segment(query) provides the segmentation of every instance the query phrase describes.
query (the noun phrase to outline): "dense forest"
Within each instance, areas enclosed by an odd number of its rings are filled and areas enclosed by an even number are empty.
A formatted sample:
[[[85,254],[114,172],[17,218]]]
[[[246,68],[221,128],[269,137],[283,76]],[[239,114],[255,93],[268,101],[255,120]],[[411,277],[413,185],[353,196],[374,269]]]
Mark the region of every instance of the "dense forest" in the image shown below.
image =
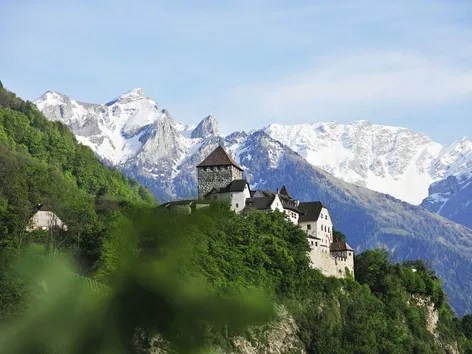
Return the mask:
[[[80,264],[82,273],[92,273],[98,266],[103,243],[119,214],[119,207],[128,203],[153,206],[155,202],[150,193],[134,181],[128,180],[121,174],[102,165],[95,157],[90,149],[78,143],[68,128],[59,122],[50,122],[40,113],[32,103],[24,101],[0,86],[0,233],[1,281],[10,282],[8,266],[11,260],[20,257],[25,247],[32,243],[54,252],[68,253]],[[68,233],[26,232],[25,230],[34,206],[45,203],[51,205],[56,214],[68,224],[69,228]],[[0,317],[4,317],[10,313],[15,300],[21,301],[19,297],[9,291],[16,291],[9,287],[3,287],[0,296]]]
[[[90,149],[77,143],[72,133],[61,123],[47,121],[35,107],[0,86],[0,353],[149,353],[157,346],[171,352],[245,352],[241,344],[242,338],[259,353],[272,345],[271,324],[293,320],[292,344],[282,352],[301,353],[472,353],[472,316],[456,317],[441,287],[441,281],[421,260],[393,264],[384,250],[367,251],[355,257],[356,280],[327,278],[309,267],[307,238],[301,229],[287,220],[283,214],[254,211],[242,214],[231,213],[228,205],[216,203],[191,215],[172,213],[159,209],[148,191],[97,161]],[[68,232],[25,231],[33,206],[47,202],[69,227]]]

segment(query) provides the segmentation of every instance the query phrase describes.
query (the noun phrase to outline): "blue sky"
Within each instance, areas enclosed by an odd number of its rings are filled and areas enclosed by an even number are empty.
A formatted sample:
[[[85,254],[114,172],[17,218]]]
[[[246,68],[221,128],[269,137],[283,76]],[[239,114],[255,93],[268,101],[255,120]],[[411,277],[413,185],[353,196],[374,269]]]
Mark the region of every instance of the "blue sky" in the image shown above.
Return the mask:
[[[255,129],[271,123],[289,124],[325,121],[351,122],[357,120],[369,120],[375,123],[409,127],[426,133],[439,142],[448,143],[463,136],[472,137],[472,0],[361,1],[349,0],[299,1],[263,0],[221,1],[121,1],[117,0],[75,1],[60,0],[24,1],[0,0],[0,49],[0,78],[4,85],[26,99],[34,99],[48,90],[55,90],[81,101],[104,103],[134,87],[144,88],[146,95],[156,100],[182,123],[196,123],[206,115],[213,114],[219,121],[223,132]]]

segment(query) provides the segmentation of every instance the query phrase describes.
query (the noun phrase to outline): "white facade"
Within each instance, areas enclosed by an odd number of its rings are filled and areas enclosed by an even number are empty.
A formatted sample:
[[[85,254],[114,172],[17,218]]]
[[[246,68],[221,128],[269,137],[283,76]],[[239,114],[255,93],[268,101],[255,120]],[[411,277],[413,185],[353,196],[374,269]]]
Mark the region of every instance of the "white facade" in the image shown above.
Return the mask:
[[[346,252],[332,252],[331,247],[333,243],[333,221],[327,208],[323,207],[322,208],[317,221],[304,221],[299,223],[301,228],[307,233],[310,249],[309,256],[312,267],[318,269],[324,274],[328,276],[333,276],[343,278],[347,276],[346,267],[351,274],[354,274],[354,251],[351,249],[347,249]]]
[[[29,224],[26,231],[41,230],[60,229],[67,230],[67,226],[51,211],[40,211],[42,210],[36,212],[30,220]]]
[[[280,198],[278,193],[275,193],[274,200],[270,206],[271,210],[277,210],[286,214],[291,222],[295,224],[298,224],[299,219],[299,215],[297,212],[284,208],[281,198]],[[254,194],[253,198],[263,198],[267,196],[262,192],[257,190]]]
[[[277,194],[276,195],[270,207],[273,211],[277,210],[281,212],[284,212],[284,209],[281,201]],[[258,193],[257,191],[256,194]]]
[[[241,212],[244,208],[246,199],[250,198],[250,190],[247,184],[242,192],[236,192],[214,193],[210,193],[207,199],[216,200],[230,202],[231,206],[231,210],[235,211],[237,213]]]

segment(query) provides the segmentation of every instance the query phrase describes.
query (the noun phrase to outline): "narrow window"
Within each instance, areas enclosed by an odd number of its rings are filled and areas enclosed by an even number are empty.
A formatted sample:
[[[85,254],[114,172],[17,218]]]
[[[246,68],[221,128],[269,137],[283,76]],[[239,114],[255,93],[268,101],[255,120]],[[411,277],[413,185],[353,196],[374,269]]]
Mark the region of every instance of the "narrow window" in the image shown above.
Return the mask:
[[[313,241],[311,241],[311,246],[313,246]]]
[[[308,230],[311,230],[311,224],[308,224],[307,227]]]
[[[235,205],[237,209],[239,206],[239,204],[237,203]]]
[[[318,246],[318,244],[319,243],[315,242],[315,246]]]
[[[325,217],[326,221],[328,218],[326,214]]]

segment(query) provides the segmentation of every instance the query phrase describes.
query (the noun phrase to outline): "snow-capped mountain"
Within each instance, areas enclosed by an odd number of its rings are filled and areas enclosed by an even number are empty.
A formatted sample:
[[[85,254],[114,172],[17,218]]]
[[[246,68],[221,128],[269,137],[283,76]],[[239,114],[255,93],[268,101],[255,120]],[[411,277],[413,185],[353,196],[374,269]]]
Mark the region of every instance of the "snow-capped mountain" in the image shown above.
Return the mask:
[[[76,101],[56,92],[48,92],[35,102],[41,111],[50,119],[62,121],[70,127],[80,142],[91,147],[99,157],[144,183],[148,179],[154,179],[153,183],[147,184],[160,199],[187,196],[193,193],[195,170],[185,162],[202,157],[195,153],[203,142],[219,136],[218,122],[211,115],[203,119],[195,128],[177,123],[167,110],[162,110],[155,101],[144,96],[143,89],[134,89],[106,104],[89,104]],[[434,183],[466,172],[471,169],[472,155],[466,153],[472,148],[472,143],[464,138],[447,147],[435,142],[425,135],[405,128],[376,125],[366,121],[359,121],[351,124],[329,123],[304,124],[288,126],[273,124],[263,129],[265,133],[297,152],[311,164],[324,170],[345,181],[390,195],[413,204],[420,204],[428,195],[428,188]],[[176,191],[174,180],[183,182],[187,189]]]
[[[448,154],[437,160],[436,163],[441,166],[453,166],[448,168],[458,172],[447,175],[448,176],[432,184],[429,188],[429,196],[420,204],[427,209],[451,220],[464,225],[472,229],[472,143],[465,138],[448,147]]]
[[[267,134],[293,149],[313,165],[319,167],[345,181],[390,195],[413,204],[420,204],[428,195],[428,188],[432,183],[463,172],[472,164],[472,156],[465,156],[461,153],[472,147],[472,143],[465,138],[446,147],[433,141],[426,135],[404,128],[376,125],[366,121],[358,121],[351,124],[329,123],[321,123],[286,126],[274,124],[264,129]]]
[[[406,129],[376,126],[366,122],[359,122],[349,125],[330,123],[308,126],[283,127],[274,125],[251,133],[236,132],[226,136],[218,136],[218,124],[212,116],[207,117],[195,128],[178,124],[166,110],[162,110],[155,101],[145,97],[142,90],[135,89],[106,104],[96,105],[78,102],[58,93],[48,92],[35,102],[48,119],[63,121],[76,135],[78,140],[91,147],[98,156],[148,187],[162,201],[172,198],[196,197],[196,165],[219,144],[223,144],[245,171],[245,175],[253,188],[269,188],[274,190],[285,183],[292,195],[301,200],[322,200],[328,205],[339,230],[345,231],[357,251],[383,246],[389,249],[400,259],[427,259],[432,261],[433,267],[442,278],[453,305],[461,314],[472,310],[472,284],[462,274],[472,273],[472,230],[453,223],[420,207],[407,204],[389,196],[347,183],[327,173],[323,169],[336,173],[343,179],[357,178],[357,183],[370,186],[368,176],[375,176],[379,189],[385,188],[406,199],[414,195],[416,202],[420,203],[422,195],[416,194],[416,188],[428,188],[431,181],[457,175],[469,165],[469,156],[462,151],[469,144],[466,139],[463,146],[445,148],[423,135]],[[415,184],[409,193],[405,192],[408,178],[412,178]],[[355,171],[349,176],[341,175],[351,170]]]
[[[79,102],[59,93],[48,91],[39,99],[35,102],[39,109],[51,120],[59,120],[69,126],[80,142],[92,148],[99,157],[113,165],[120,165],[134,159],[143,162],[156,162],[162,157],[170,157],[176,160],[182,157],[187,140],[182,137],[181,133],[192,128],[176,123],[167,110],[161,110],[158,104],[154,101],[145,97],[143,89],[134,89],[105,104],[92,104]]]

